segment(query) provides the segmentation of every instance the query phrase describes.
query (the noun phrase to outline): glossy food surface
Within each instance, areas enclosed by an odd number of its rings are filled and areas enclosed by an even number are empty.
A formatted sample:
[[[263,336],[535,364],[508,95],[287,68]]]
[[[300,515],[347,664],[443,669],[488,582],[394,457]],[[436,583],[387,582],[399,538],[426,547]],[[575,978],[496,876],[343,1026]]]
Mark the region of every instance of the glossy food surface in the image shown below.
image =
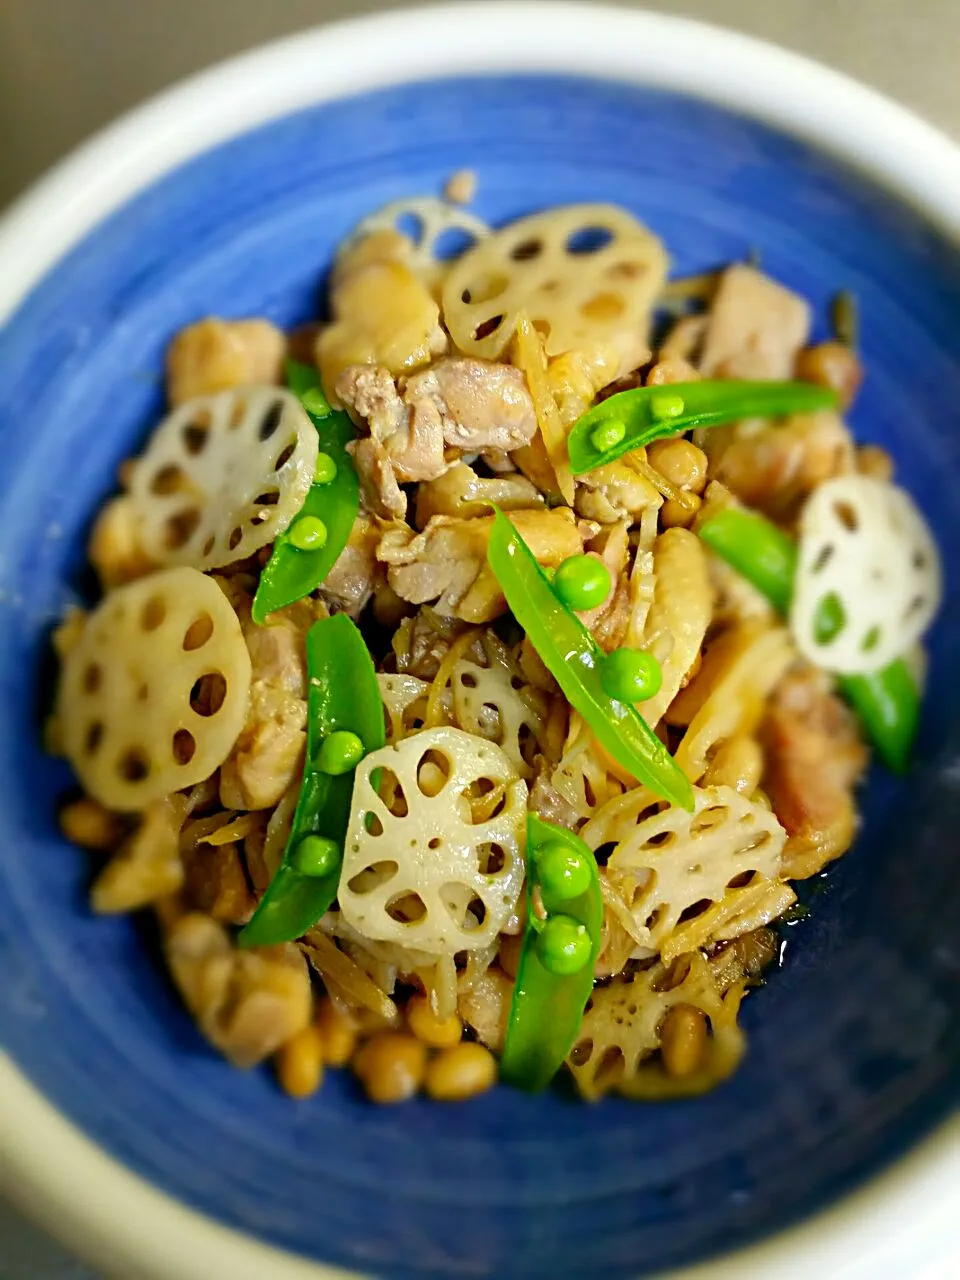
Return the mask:
[[[960,256],[910,209],[800,143],[704,104],[656,92],[571,79],[508,77],[404,87],[314,109],[259,129],[184,166],[113,215],[46,277],[0,337],[0,449],[4,531],[0,578],[0,790],[0,1042],[55,1105],[131,1169],[219,1220],[325,1262],[388,1276],[633,1276],[734,1247],[832,1199],[924,1133],[956,1101],[960,1058],[960,884],[955,851],[960,812],[956,653],[960,370],[955,334],[960,305]],[[205,1047],[131,922],[94,920],[85,904],[90,864],[55,831],[56,800],[70,778],[40,750],[37,688],[50,687],[45,641],[51,624],[82,587],[83,546],[91,515],[110,489],[115,468],[160,416],[162,351],[173,332],[201,314],[265,315],[287,328],[311,317],[332,247],[368,210],[413,191],[432,192],[463,166],[479,173],[478,214],[496,223],[562,201],[616,201],[633,210],[670,244],[678,274],[705,269],[759,250],[766,269],[816,302],[820,316],[840,286],[859,294],[867,381],[852,420],[856,435],[891,449],[904,484],[922,500],[948,564],[947,602],[933,634],[930,685],[914,775],[901,781],[875,771],[865,795],[866,817],[859,844],[811,898],[812,914],[786,932],[785,968],[745,1008],[750,1051],[738,1077],[707,1098],[650,1108],[612,1100],[588,1109],[553,1091],[534,1099],[503,1088],[460,1106],[438,1107],[423,1099],[391,1112],[368,1107],[351,1081],[332,1072],[316,1099],[292,1105],[267,1072],[236,1073]]]

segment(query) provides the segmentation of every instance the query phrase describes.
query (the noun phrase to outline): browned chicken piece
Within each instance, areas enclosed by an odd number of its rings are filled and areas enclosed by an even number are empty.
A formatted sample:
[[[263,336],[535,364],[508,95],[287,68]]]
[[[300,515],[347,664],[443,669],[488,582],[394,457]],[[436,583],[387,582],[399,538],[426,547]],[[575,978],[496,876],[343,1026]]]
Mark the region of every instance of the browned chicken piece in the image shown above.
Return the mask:
[[[657,355],[658,362],[681,363],[688,368],[696,368],[708,324],[708,317],[703,314],[682,316],[671,328],[660,348]]]
[[[322,598],[333,608],[346,613],[352,618],[357,618],[370,599],[378,581],[386,577],[375,555],[382,534],[380,526],[374,517],[361,513],[355,521],[346,546],[325,579],[321,589]]]
[[[796,377],[830,388],[837,392],[842,409],[847,409],[855,398],[863,377],[863,369],[856,352],[844,343],[835,340],[820,343],[801,352],[797,360]]]
[[[493,966],[467,990],[460,993],[458,1001],[458,1011],[461,1018],[474,1032],[479,1040],[495,1053],[502,1053],[513,993],[514,984],[504,971],[497,966]]]
[[[255,905],[255,900],[248,884],[238,844],[234,842],[216,845],[201,843],[181,852],[185,874],[185,898],[205,914],[222,923],[237,925],[245,924],[251,918]]]
[[[91,890],[91,906],[95,912],[105,914],[123,913],[136,910],[176,892],[182,886],[184,874],[179,851],[180,830],[187,815],[188,800],[185,795],[178,793],[151,803],[144,811],[139,825],[99,874]]]
[[[787,674],[775,690],[762,733],[767,762],[764,785],[777,817],[789,835],[780,866],[785,879],[803,879],[817,873],[828,863],[845,853],[854,838],[858,819],[853,790],[867,764],[867,752],[859,736],[854,717],[830,689],[829,677],[813,668],[805,668]]]
[[[167,353],[167,391],[170,404],[175,406],[197,396],[210,394],[245,384],[280,383],[286,344],[283,333],[269,322],[261,319],[229,321],[211,317],[189,326],[179,332],[170,344]]]
[[[130,582],[151,572],[156,568],[138,543],[133,512],[133,499],[124,494],[111,499],[101,508],[93,527],[88,548],[88,556],[96,571],[104,590]]]
[[[806,344],[811,322],[810,306],[805,300],[751,266],[736,263],[723,272],[710,310],[699,363],[700,372],[706,377],[716,376],[761,379],[789,379],[793,374],[798,352]]]
[[[466,630],[465,624],[456,619],[442,615],[426,604],[415,615],[402,621],[394,636],[392,643],[398,672],[431,682],[437,675],[441,662],[456,638]]]
[[[314,620],[327,614],[321,601],[305,600],[271,615],[266,626],[256,626],[245,610],[240,621],[253,666],[247,719],[232,753],[220,770],[220,799],[225,808],[257,811],[277,804],[299,773],[307,733],[305,634]]]
[[[622,643],[630,620],[630,599],[628,569],[630,521],[624,520],[617,524],[606,526],[587,544],[587,553],[602,562],[610,573],[611,589],[606,599],[594,609],[580,613],[579,617],[604,651],[610,652]]]
[[[440,516],[432,518],[423,532],[415,535],[409,530],[397,529],[386,532],[378,550],[379,559],[388,565],[389,583],[400,597],[414,604],[433,603],[438,613],[452,615],[472,623],[490,622],[506,610],[506,602],[486,559],[486,548],[493,522],[493,516],[461,519]],[[597,532],[596,526],[579,526],[569,508],[511,512],[509,517],[540,564],[556,568],[564,559],[582,552],[584,538]]]
[[[225,929],[210,917],[192,911],[171,922],[164,947],[167,963],[186,1004],[206,1038],[236,1066],[246,1069],[261,1061],[309,1024],[314,1006],[306,962],[296,947],[289,944],[274,947],[235,950]]]
[[[648,373],[645,382],[647,386],[670,385],[700,380],[700,375],[696,368],[686,359],[680,356],[665,355],[661,352],[659,357]]]
[[[351,446],[369,505],[385,516],[404,517],[407,501],[399,484],[434,480],[443,474],[449,464],[448,450],[479,452],[485,449],[508,452],[529,443],[537,426],[534,409],[521,372],[509,366],[481,360],[451,357],[409,377],[401,394],[387,368],[351,365],[336,379],[336,395],[358,418],[366,420],[370,434]]]
[[[615,523],[625,517],[636,523],[643,510],[652,506],[659,509],[663,500],[651,481],[639,472],[630,457],[625,457],[578,476],[575,504],[577,512],[586,519],[595,520],[604,524]]]
[[[448,349],[448,338],[439,322],[439,306],[423,282],[396,255],[403,252],[403,237],[374,235],[360,242],[339,260],[331,286],[331,306],[335,319],[319,331],[313,353],[325,391],[337,403],[336,384],[342,372],[351,365],[382,366],[395,376],[423,366]]]
[[[535,761],[537,772],[534,782],[530,790],[527,807],[529,811],[537,814],[545,820],[575,831],[583,824],[583,818],[577,811],[556,789],[551,781],[552,767],[541,757],[537,757]]]
[[[495,502],[502,510],[537,509],[545,507],[545,499],[533,483],[524,476],[514,472],[488,477],[478,476],[472,468],[462,461],[453,463],[439,478],[419,485],[416,501],[416,524],[422,530],[434,515],[468,517],[488,514],[490,502]]]
[[[792,415],[783,422],[764,424],[757,430],[749,429],[746,423],[734,428],[720,428],[722,435],[713,440],[709,431],[703,432],[703,447],[710,459],[710,476],[723,484],[744,503],[773,516],[786,519],[816,486],[835,476],[855,470],[855,452],[852,438],[842,419],[830,409],[812,413]]]

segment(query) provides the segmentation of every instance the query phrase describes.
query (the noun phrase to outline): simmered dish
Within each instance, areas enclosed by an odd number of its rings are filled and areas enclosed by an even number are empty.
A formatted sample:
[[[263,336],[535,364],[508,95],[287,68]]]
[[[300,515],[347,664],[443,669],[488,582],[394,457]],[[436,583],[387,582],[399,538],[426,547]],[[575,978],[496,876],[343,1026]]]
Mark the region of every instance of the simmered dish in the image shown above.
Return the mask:
[[[100,855],[90,898],[96,912],[155,911],[171,976],[202,1034],[238,1068],[274,1059],[282,1088],[300,1098],[318,1089],[325,1068],[350,1066],[373,1101],[460,1100],[503,1081],[535,1091],[566,1071],[583,1097],[665,1098],[706,1091],[734,1071],[745,1049],[738,1008],[779,954],[778,923],[799,913],[797,887],[847,851],[858,829],[856,790],[872,749],[886,768],[907,768],[924,678],[921,639],[938,608],[941,570],[929,530],[882,448],[854,441],[843,418],[861,382],[850,298],[840,300],[834,338],[813,344],[811,306],[749,261],[670,281],[667,246],[628,211],[603,204],[553,208],[493,230],[449,197],[395,203],[367,218],[339,249],[329,281],[328,320],[285,334],[264,318],[202,319],[172,337],[167,356],[168,409],[98,515],[88,549],[103,595],[89,611],[72,610],[54,635],[62,668],[49,745],[69,760],[84,791],[60,811],[65,836]]]

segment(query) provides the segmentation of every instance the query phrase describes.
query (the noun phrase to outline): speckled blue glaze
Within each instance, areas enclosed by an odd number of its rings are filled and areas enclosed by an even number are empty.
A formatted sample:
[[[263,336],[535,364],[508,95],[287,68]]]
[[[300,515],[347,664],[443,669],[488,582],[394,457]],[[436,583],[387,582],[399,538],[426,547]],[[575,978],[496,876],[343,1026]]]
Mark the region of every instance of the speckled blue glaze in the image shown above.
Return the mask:
[[[812,150],[762,126],[684,98],[581,80],[507,77],[405,87],[310,110],[246,135],[173,172],[101,225],[40,283],[0,338],[0,591],[0,1042],[61,1111],[137,1172],[217,1219],[314,1257],[392,1277],[629,1277],[728,1248],[781,1226],[833,1198],[901,1151],[956,1103],[960,1076],[960,884],[955,855],[960,821],[957,652],[960,455],[960,256],[908,208]],[[317,1098],[297,1105],[281,1095],[268,1072],[235,1073],[205,1046],[173,994],[143,927],[128,920],[94,920],[85,903],[89,863],[58,837],[53,814],[69,772],[42,756],[36,725],[52,674],[44,654],[50,624],[82,587],[84,535],[121,459],[139,444],[160,413],[164,345],[179,327],[203,314],[264,315],[287,327],[314,316],[333,245],[364,213],[399,195],[436,191],[447,174],[468,165],[480,175],[478,212],[495,223],[559,201],[624,202],[666,239],[680,273],[710,267],[758,248],[769,271],[811,297],[823,322],[826,300],[841,285],[860,295],[868,379],[852,419],[857,435],[892,449],[904,482],[920,496],[944,548],[950,596],[934,635],[931,687],[916,772],[904,782],[875,771],[868,784],[863,835],[815,900],[813,917],[790,930],[785,967],[745,1005],[750,1051],[737,1078],[706,1099],[651,1108],[614,1101],[583,1107],[562,1090],[534,1100],[503,1089],[462,1106],[373,1110],[345,1077],[332,1077]]]

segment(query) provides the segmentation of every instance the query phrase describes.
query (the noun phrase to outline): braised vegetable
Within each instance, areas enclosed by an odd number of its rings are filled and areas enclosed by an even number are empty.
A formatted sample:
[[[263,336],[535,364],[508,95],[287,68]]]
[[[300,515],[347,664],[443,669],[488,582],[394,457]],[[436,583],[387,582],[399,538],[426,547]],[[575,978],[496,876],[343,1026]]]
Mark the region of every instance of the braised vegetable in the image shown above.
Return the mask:
[[[772,417],[833,407],[838,401],[833,390],[805,382],[709,380],[665,386],[647,386],[620,392],[595,405],[574,424],[567,441],[573,474],[589,472],[651,442],[695,428],[709,427],[752,417]]]
[[[487,550],[488,560],[515,617],[572,706],[582,715],[605,750],[658,795],[688,810],[694,805],[691,784],[658,737],[630,703],[611,696],[604,686],[603,674],[607,658],[591,634],[560,599],[517,530],[497,507]]]
[[[269,614],[306,596],[322,583],[346,545],[359,509],[359,485],[353,462],[345,447],[354,437],[354,428],[347,414],[333,411],[323,395],[316,372],[308,366],[289,360],[286,367],[288,384],[299,398],[317,431],[320,447],[313,481],[299,514],[274,543],[272,554],[262,572],[252,608],[253,620],[262,624]]]
[[[314,623],[307,636],[308,708],[307,746],[301,790],[282,862],[254,915],[238,937],[242,946],[261,946],[296,939],[323,915],[335,898],[338,888],[353,787],[353,770],[363,755],[385,745],[384,712],[374,667],[360,630],[342,613]]]
[[[501,1063],[502,1078],[524,1089],[539,1090],[546,1086],[563,1063],[579,1032],[583,1011],[593,988],[595,962],[600,949],[603,907],[596,862],[587,845],[575,834],[529,813],[527,820],[527,921]]]
[[[745,577],[784,615],[789,611],[797,562],[797,548],[790,538],[764,518],[752,512],[729,508],[709,518],[700,527],[699,536],[717,554]],[[867,734],[884,763],[895,772],[903,772],[909,764],[909,756],[919,720],[919,698],[917,688],[904,660],[900,657],[874,674],[838,676],[836,687],[857,713]],[[823,625],[828,628],[831,619],[825,615]]]

